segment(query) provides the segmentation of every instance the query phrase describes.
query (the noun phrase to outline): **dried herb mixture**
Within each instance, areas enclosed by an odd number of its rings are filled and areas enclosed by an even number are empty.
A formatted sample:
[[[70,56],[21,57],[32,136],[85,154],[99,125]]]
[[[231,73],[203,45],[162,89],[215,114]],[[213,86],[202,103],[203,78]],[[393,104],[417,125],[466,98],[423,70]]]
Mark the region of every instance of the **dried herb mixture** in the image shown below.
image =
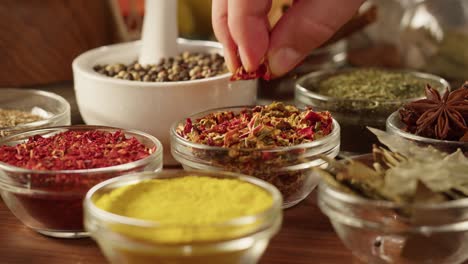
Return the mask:
[[[292,146],[313,141],[329,134],[332,129],[332,118],[330,112],[315,112],[310,109],[303,111],[299,110],[297,107],[276,102],[269,105],[263,106],[259,106],[249,109],[244,109],[239,113],[235,113],[231,111],[223,112],[213,112],[193,122],[189,118],[184,126],[179,128],[178,133],[183,137],[193,142],[213,146],[232,148],[237,149],[248,148],[270,148]]]
[[[258,177],[275,185],[282,193],[286,202],[299,194],[306,177],[306,172],[298,170],[285,170],[286,167],[305,163],[316,158],[304,154],[308,149],[295,148],[291,149],[286,147],[294,146],[315,141],[330,134],[333,128],[331,114],[327,112],[315,112],[311,109],[301,110],[294,106],[284,104],[277,101],[269,105],[246,108],[237,113],[230,111],[213,112],[196,120],[187,119],[186,123],[178,125],[177,134],[187,140],[204,145],[222,147],[216,150],[194,150],[194,155],[209,162],[213,166]]]
[[[384,100],[395,100],[415,98],[423,96],[423,89],[428,81],[417,77],[409,73],[396,72],[375,68],[364,68],[362,69],[354,69],[348,72],[333,75],[320,81],[317,88],[317,92],[324,95],[336,98],[347,99],[361,99]]]
[[[399,111],[401,121],[406,125],[406,130],[411,133],[425,137],[443,140],[462,141],[468,142],[468,82],[460,88],[454,91],[450,91],[447,89],[443,95],[429,85],[425,87],[426,97],[427,98],[411,102],[403,106]]]

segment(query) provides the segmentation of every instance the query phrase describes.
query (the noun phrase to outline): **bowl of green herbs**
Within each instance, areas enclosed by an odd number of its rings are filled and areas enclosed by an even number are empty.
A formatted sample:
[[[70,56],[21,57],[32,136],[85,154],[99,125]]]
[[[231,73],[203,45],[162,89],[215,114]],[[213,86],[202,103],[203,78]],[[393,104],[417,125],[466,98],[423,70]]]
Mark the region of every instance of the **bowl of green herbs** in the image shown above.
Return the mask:
[[[302,107],[309,106],[318,111],[329,110],[342,127],[341,148],[344,154],[353,154],[366,153],[371,145],[376,142],[374,138],[366,128],[368,126],[384,129],[387,117],[407,102],[423,98],[424,94],[424,87],[428,84],[440,91],[449,86],[448,82],[440,77],[430,74],[406,70],[397,70],[381,68],[348,68],[335,70],[325,70],[311,73],[302,77],[296,82],[295,93],[295,104]]]

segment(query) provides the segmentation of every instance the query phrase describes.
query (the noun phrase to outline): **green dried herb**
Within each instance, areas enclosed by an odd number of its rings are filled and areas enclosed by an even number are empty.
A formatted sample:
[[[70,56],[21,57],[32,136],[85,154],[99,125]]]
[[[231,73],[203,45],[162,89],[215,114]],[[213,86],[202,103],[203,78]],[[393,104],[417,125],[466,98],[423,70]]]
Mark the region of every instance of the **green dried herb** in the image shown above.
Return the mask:
[[[335,98],[348,99],[359,99],[384,100],[396,100],[414,98],[420,97],[424,95],[422,91],[428,81],[417,77],[409,73],[394,72],[380,69],[357,69],[347,72],[331,76],[319,82],[317,93]]]

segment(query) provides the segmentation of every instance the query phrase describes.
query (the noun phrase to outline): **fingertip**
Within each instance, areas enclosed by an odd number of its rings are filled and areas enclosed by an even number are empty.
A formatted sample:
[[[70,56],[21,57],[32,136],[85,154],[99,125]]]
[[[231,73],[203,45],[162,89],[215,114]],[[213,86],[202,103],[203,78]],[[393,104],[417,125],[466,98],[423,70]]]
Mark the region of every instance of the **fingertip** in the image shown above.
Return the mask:
[[[252,72],[257,70],[261,59],[257,59],[253,54],[249,54],[247,50],[245,48],[241,47],[239,47],[239,52],[240,60],[242,64],[247,72]]]
[[[268,61],[271,73],[273,77],[277,77],[281,76],[285,74],[291,70],[301,62],[304,56],[301,53],[294,49],[289,47],[284,47],[268,52]]]

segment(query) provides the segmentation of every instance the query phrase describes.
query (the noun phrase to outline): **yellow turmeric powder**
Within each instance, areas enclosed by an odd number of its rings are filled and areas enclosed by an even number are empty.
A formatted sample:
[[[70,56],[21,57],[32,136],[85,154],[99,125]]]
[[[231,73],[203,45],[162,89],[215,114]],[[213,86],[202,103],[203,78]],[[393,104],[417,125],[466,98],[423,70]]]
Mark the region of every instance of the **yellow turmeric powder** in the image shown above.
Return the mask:
[[[95,199],[96,206],[111,213],[132,218],[151,221],[159,224],[153,228],[146,228],[126,226],[113,226],[113,230],[146,241],[160,243],[179,243],[228,239],[242,236],[254,231],[260,224],[258,219],[246,224],[230,226],[219,225],[230,220],[245,216],[252,216],[271,208],[273,201],[272,195],[258,186],[241,180],[198,176],[188,176],[179,178],[146,180],[136,184],[120,187]]]

